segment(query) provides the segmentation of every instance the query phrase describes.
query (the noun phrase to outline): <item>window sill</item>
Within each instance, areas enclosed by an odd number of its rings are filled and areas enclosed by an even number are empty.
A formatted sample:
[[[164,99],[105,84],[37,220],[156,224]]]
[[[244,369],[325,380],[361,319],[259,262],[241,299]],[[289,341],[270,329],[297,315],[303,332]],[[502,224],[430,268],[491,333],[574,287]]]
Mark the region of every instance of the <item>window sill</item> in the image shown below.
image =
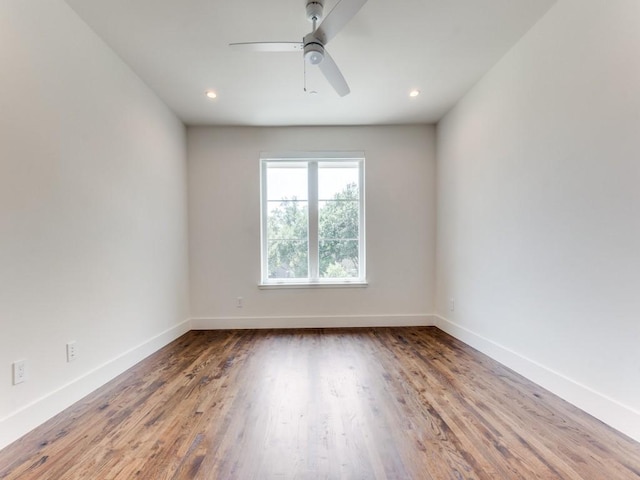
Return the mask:
[[[350,281],[346,282],[302,282],[260,283],[258,286],[259,289],[305,289],[328,288],[363,288],[368,286],[367,281]]]

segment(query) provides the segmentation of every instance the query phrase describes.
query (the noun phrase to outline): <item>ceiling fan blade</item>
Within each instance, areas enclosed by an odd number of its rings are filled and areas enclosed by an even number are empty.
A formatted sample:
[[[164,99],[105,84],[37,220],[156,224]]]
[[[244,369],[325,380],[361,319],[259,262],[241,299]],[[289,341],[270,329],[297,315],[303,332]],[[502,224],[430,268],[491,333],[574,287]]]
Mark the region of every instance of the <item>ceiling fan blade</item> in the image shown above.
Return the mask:
[[[232,43],[228,45],[237,50],[260,52],[299,52],[303,51],[303,44],[300,42],[244,42],[242,43]]]
[[[319,65],[320,70],[338,94],[339,96],[343,97],[350,93],[350,89],[347,83],[335,62],[326,50],[324,52],[324,59]]]
[[[341,0],[328,14],[313,34],[317,38],[325,45],[351,20],[368,0]]]

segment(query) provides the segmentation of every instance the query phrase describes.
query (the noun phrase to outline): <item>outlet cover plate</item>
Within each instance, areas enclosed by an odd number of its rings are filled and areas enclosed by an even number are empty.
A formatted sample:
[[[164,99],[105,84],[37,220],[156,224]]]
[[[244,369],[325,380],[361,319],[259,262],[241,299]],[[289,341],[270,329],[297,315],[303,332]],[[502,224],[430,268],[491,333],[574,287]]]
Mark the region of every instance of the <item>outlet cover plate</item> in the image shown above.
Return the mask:
[[[68,342],[66,346],[67,350],[67,362],[71,362],[77,359],[77,346],[75,341],[70,341],[72,342]]]
[[[13,384],[16,385],[22,383],[26,381],[26,360],[21,360],[13,362]]]

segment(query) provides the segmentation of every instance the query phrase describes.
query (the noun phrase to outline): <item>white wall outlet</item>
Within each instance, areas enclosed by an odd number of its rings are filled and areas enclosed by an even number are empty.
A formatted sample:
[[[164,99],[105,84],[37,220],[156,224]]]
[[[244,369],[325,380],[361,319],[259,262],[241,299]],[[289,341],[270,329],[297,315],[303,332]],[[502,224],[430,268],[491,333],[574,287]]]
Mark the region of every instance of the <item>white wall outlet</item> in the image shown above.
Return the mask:
[[[72,341],[67,343],[66,347],[67,355],[67,362],[71,362],[77,359],[77,346],[75,341]]]
[[[26,381],[26,360],[21,360],[13,362],[13,384],[16,385],[22,383]]]
[[[449,302],[449,308],[451,312],[455,311],[455,299],[453,298],[451,298]]]
[[[236,307],[238,308],[242,308],[243,306],[243,297],[239,296],[236,301]]]

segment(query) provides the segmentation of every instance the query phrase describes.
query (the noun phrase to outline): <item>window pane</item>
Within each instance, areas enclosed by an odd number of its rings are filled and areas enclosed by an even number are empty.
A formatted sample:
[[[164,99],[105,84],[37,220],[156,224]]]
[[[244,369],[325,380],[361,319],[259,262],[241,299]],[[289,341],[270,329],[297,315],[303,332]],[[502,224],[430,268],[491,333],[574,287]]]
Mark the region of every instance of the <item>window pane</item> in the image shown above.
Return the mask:
[[[346,197],[350,199],[359,199],[359,167],[357,163],[351,162],[320,162],[318,170],[318,178],[319,200],[331,200]]]
[[[359,278],[359,244],[358,240],[359,222],[359,201],[350,200],[319,201],[319,269],[321,278]]]
[[[320,267],[320,278],[355,278],[359,277],[359,267],[358,240],[320,240],[319,245]]]
[[[270,240],[268,243],[268,278],[308,278],[308,242],[305,240]]]
[[[308,192],[307,167],[306,162],[298,163],[273,163],[268,165],[267,172],[267,200],[271,201],[290,200],[308,200]]]
[[[306,201],[268,201],[267,224],[268,272],[268,278],[306,278],[308,274],[308,206]]]

